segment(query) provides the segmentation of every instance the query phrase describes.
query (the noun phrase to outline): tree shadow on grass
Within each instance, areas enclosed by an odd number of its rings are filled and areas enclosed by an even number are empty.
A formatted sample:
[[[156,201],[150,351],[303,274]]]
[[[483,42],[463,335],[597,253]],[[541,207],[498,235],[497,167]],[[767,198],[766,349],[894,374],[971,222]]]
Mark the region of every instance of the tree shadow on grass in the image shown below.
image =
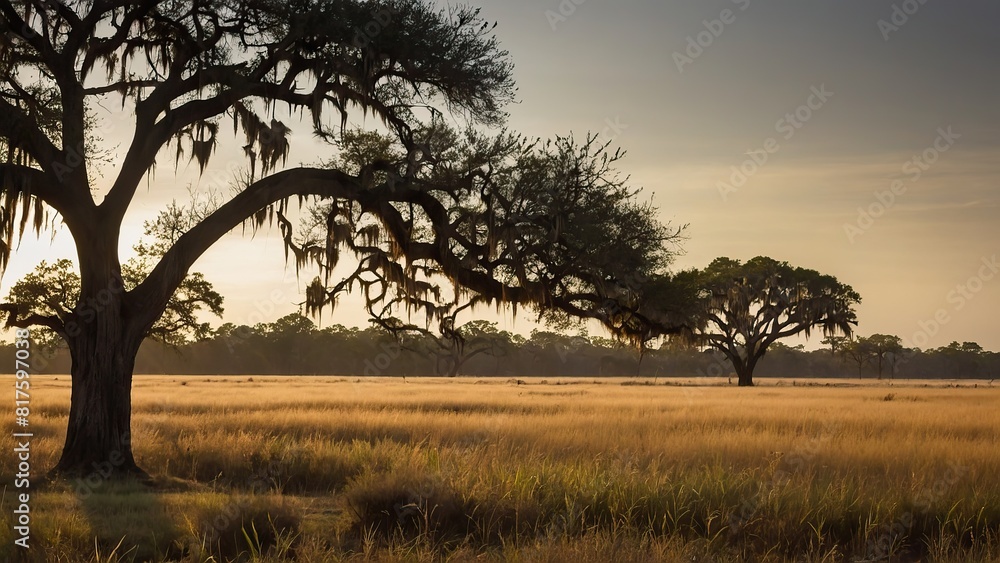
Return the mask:
[[[13,540],[22,536],[15,531],[12,517],[16,499],[10,490],[5,491],[0,519],[3,529],[0,533],[0,560],[4,563],[88,562],[123,561],[131,562],[177,560],[183,555],[179,539],[182,535],[161,497],[162,493],[156,485],[138,481],[105,481],[89,476],[81,478],[57,478],[41,479],[31,482],[29,535],[26,548],[15,545]]]
[[[250,495],[235,496],[211,489],[205,485],[176,479],[161,478],[150,481],[110,482],[90,491],[77,491],[83,513],[97,542],[103,562],[114,552],[124,561],[200,561],[212,558],[217,561],[235,561],[247,554],[264,553],[295,536],[301,524],[294,507],[272,499]]]
[[[178,559],[183,556],[180,539],[184,536],[161,497],[165,489],[164,484],[136,479],[101,482],[95,485],[92,476],[90,480],[78,479],[73,481],[74,495],[80,500],[80,509],[92,532],[95,556],[99,551],[101,562],[116,555],[123,561],[158,561],[164,559]]]

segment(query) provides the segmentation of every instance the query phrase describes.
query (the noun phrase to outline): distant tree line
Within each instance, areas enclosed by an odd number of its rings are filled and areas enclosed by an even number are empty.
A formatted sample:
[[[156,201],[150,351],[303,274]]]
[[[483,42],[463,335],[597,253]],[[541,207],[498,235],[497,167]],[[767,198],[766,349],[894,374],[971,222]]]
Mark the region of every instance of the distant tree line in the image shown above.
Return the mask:
[[[721,352],[693,347],[677,341],[668,341],[656,349],[639,351],[608,338],[535,330],[528,338],[498,328],[496,323],[479,320],[466,323],[453,330],[461,335],[461,346],[442,345],[442,337],[423,334],[398,338],[378,325],[365,329],[335,325],[320,329],[307,317],[292,313],[271,323],[249,326],[226,323],[201,340],[173,346],[147,339],[137,357],[136,374],[160,374],[404,376],[462,375],[483,377],[560,376],[727,377],[737,380],[732,364]],[[1000,377],[1000,353],[987,351],[974,342],[954,342],[944,347],[925,350],[903,348],[898,337],[876,335],[855,338],[833,337],[823,340],[830,348],[811,351],[774,342],[755,373],[763,378],[822,377],[989,379]],[[69,351],[44,340],[37,346],[51,346],[48,350],[34,350],[34,368],[40,373],[60,374],[70,372]],[[14,347],[9,343],[0,345],[0,361],[8,373],[14,364]]]

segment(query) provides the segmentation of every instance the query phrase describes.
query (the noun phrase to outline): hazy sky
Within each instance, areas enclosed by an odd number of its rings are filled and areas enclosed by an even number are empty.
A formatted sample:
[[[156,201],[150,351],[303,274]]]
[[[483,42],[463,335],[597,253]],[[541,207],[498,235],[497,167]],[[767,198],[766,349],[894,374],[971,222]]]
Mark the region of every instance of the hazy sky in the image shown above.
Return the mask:
[[[665,220],[691,224],[679,267],[702,267],[718,255],[746,259],[762,254],[837,276],[862,294],[858,332],[898,334],[910,345],[932,347],[966,339],[1000,351],[997,313],[1000,307],[1000,91],[1000,4],[992,0],[949,2],[942,0],[805,2],[793,0],[616,0],[479,0],[485,18],[499,22],[497,33],[514,62],[520,103],[510,107],[510,126],[530,136],[598,132],[629,151],[620,168],[657,203]],[[253,242],[233,234],[196,264],[226,297],[227,320],[239,323],[271,320],[294,310],[301,286],[284,266],[280,242],[273,234],[261,233]],[[172,197],[187,197],[166,166],[137,203],[128,220],[133,235]],[[61,234],[54,247],[26,240],[3,280],[3,292],[42,256],[73,256]],[[294,124],[293,161],[311,159],[308,126]],[[365,324],[360,308],[347,302],[338,323]],[[217,157],[201,187],[224,175],[228,163]],[[124,116],[106,126],[109,139],[128,127]],[[527,333],[533,325],[521,318],[504,326]]]

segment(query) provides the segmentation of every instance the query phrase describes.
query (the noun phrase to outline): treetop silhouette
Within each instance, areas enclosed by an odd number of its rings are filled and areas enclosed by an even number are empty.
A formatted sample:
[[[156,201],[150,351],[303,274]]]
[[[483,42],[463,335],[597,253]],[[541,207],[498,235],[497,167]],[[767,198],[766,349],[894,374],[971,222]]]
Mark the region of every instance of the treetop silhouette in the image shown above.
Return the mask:
[[[627,340],[649,332],[651,322],[634,307],[641,281],[664,270],[680,231],[657,222],[656,213],[613,169],[622,155],[593,138],[532,141],[503,129],[505,106],[515,98],[511,60],[477,10],[460,6],[440,10],[423,1],[296,0],[80,1],[2,0],[0,8],[0,269],[30,222],[37,233],[62,220],[74,238],[80,270],[75,307],[45,318],[8,315],[10,325],[79,323],[83,330],[66,338],[72,357],[72,396],[66,444],[56,470],[67,474],[85,472],[111,458],[119,459],[118,474],[139,473],[129,440],[131,379],[137,348],[154,330],[197,259],[221,237],[239,227],[254,229],[277,224],[298,267],[313,262],[323,270],[306,295],[311,312],[333,306],[340,291],[363,290],[370,309],[392,301],[433,316],[447,310],[450,295],[474,295],[477,301],[526,305],[553,319],[568,316],[596,319]],[[127,284],[118,252],[122,221],[136,198],[138,188],[165,160],[194,162],[202,172],[224,144],[245,160],[237,191],[178,234],[134,286]],[[111,154],[98,135],[102,118],[98,104],[113,101],[134,118],[132,135],[107,184],[98,183],[94,168]],[[298,119],[337,157],[317,166],[290,166],[292,119]],[[82,307],[111,288],[118,288],[92,316]],[[357,268],[340,278],[341,251],[354,254]],[[352,133],[357,117],[372,121],[367,135]],[[671,330],[661,319],[656,330]]]

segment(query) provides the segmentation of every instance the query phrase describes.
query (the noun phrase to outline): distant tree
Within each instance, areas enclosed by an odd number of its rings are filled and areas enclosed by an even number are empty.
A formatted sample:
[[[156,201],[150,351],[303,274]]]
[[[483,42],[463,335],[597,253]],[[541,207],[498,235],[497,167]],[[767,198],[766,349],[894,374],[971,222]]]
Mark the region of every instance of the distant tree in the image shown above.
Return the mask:
[[[867,338],[866,341],[872,355],[877,364],[878,379],[882,380],[883,372],[883,366],[886,360],[893,362],[892,368],[890,373],[894,373],[895,367],[895,357],[903,351],[902,340],[897,336],[878,334],[874,334]]]
[[[984,349],[978,343],[974,342],[963,342],[959,348],[964,352],[975,354],[980,354],[984,352]]]
[[[268,326],[268,333],[295,336],[309,334],[316,330],[316,325],[312,320],[298,313],[291,313],[280,318]]]
[[[862,377],[863,373],[863,367],[867,364],[871,362],[874,357],[874,350],[872,345],[867,338],[859,337],[849,341],[843,348],[846,357],[856,364],[858,368],[858,378]]]
[[[811,359],[803,344],[789,346],[777,340],[770,346],[768,351],[757,367],[757,374],[781,377],[809,377],[812,365]]]
[[[931,351],[931,356],[943,358],[950,371],[952,377],[968,378],[977,376],[986,358],[983,348],[976,342],[965,342],[961,343],[954,341],[945,346]]]
[[[697,290],[698,321],[691,328],[692,337],[698,342],[721,351],[733,363],[740,387],[753,385],[753,373],[757,364],[775,341],[802,333],[807,336],[818,327],[829,337],[838,333],[850,335],[856,320],[854,306],[860,302],[860,297],[850,286],[840,283],[836,278],[766,257],[756,257],[744,263],[728,258],[717,258],[706,269],[682,272],[677,275],[682,286],[694,286]]]
[[[408,323],[403,323],[395,318],[382,325],[401,341],[403,348],[426,358],[433,363],[435,374],[454,377],[460,374],[463,367],[470,361],[480,355],[491,355],[496,361],[494,372],[499,372],[499,359],[508,353],[510,344],[509,333],[501,333],[494,322],[478,319],[456,326],[456,317],[462,308],[445,315],[440,321],[436,331]]]
[[[534,329],[530,332],[530,337],[524,344],[522,350],[526,355],[532,372],[537,373],[547,372],[556,375],[563,375],[572,371],[570,364],[576,360],[580,360],[583,352],[588,351],[591,345],[590,340],[582,335],[572,336],[557,331]],[[600,360],[596,358],[589,358],[596,364]]]
[[[468,349],[467,353],[474,353],[492,357],[494,365],[494,376],[499,374],[502,358],[509,357],[513,350],[513,345],[510,332],[499,330],[497,323],[480,319],[476,319],[461,325],[458,330],[465,341]]]
[[[835,356],[842,353],[845,346],[850,342],[850,338],[844,336],[832,335],[822,340],[821,343],[830,346],[831,354]]]
[[[267,343],[268,357],[275,358],[283,358],[284,368],[292,373],[305,374],[316,373],[319,368],[315,361],[318,351],[315,343],[317,334],[315,323],[310,319],[296,312],[286,315],[267,325],[263,341]]]

